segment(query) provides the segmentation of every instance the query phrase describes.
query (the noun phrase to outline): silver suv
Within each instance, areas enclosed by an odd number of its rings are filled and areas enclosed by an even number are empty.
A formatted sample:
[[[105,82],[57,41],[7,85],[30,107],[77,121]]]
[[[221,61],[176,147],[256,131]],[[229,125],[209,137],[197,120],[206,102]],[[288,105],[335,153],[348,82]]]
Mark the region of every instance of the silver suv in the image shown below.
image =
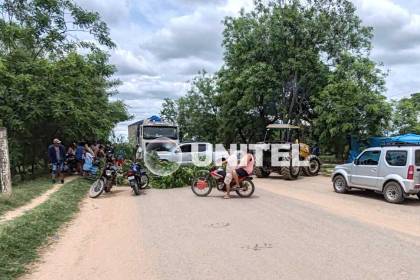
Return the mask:
[[[393,203],[401,203],[408,195],[417,195],[420,199],[420,145],[397,144],[392,145],[366,149],[351,163],[336,166],[332,176],[334,190],[339,193],[345,193],[352,188],[373,190],[382,193],[387,201]]]

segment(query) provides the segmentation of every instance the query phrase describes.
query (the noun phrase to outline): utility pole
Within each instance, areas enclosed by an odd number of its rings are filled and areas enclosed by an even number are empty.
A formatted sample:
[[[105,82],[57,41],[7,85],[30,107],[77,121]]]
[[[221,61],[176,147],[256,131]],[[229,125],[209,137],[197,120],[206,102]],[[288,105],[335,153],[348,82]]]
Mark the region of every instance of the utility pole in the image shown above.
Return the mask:
[[[7,194],[5,195],[9,195],[12,193],[11,178],[10,167],[9,154],[8,147],[7,132],[6,128],[4,128],[0,127],[0,182],[1,192]]]

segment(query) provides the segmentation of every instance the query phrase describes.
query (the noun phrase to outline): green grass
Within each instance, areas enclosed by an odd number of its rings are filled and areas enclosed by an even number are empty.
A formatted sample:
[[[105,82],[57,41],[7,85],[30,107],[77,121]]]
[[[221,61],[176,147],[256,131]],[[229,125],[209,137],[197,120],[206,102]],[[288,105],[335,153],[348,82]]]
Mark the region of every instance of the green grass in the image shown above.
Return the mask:
[[[14,209],[24,205],[34,198],[44,193],[53,186],[50,179],[44,178],[40,178],[38,179],[24,182],[13,186],[11,196],[7,197],[3,195],[0,195],[0,216],[6,212]]]
[[[70,220],[79,209],[79,203],[85,197],[90,184],[86,180],[79,179],[68,183],[52,195],[48,200],[22,216],[11,221],[0,225],[0,279],[3,280],[15,279],[25,273],[27,265],[34,261],[39,257],[38,250],[41,246],[45,245],[51,236],[53,236],[62,225]]]
[[[333,172],[336,165],[337,164],[322,164],[321,169],[322,174],[325,176],[331,176],[331,175]]]

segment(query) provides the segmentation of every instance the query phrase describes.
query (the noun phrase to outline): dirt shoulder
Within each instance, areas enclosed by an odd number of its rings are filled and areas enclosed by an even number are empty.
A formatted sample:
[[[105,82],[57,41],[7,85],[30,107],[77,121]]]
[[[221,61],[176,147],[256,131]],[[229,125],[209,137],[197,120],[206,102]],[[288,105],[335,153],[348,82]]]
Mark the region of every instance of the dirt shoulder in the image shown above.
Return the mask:
[[[33,266],[32,273],[23,277],[22,279],[98,279],[153,279],[153,275],[142,267],[145,263],[139,233],[138,213],[134,211],[137,197],[133,196],[130,189],[125,187],[118,187],[110,194],[104,195],[96,199],[85,198],[80,212],[72,223],[57,236],[57,242],[44,250],[42,260]]]

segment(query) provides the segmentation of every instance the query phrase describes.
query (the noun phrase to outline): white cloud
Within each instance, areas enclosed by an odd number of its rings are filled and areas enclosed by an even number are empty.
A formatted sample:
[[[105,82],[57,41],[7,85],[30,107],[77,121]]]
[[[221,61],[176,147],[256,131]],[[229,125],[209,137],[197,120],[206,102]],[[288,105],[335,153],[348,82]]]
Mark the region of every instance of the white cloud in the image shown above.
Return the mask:
[[[162,60],[166,59],[188,57],[198,57],[210,59],[220,57],[221,51],[222,32],[223,28],[221,21],[223,17],[221,13],[217,10],[206,10],[199,8],[191,14],[176,17],[169,19],[168,24],[159,30],[141,44],[141,47],[153,53]]]
[[[146,60],[143,56],[134,54],[132,51],[119,48],[113,51],[110,61],[113,64],[117,66],[119,75],[128,75],[132,74],[145,75],[150,75],[152,76],[157,74],[152,68],[150,64],[148,64]]]
[[[130,113],[135,115],[135,121],[159,113],[162,99],[166,97],[176,98],[186,93],[188,86],[187,81],[203,68],[209,72],[215,72],[222,64],[222,21],[225,16],[237,15],[242,7],[249,11],[253,5],[253,0],[145,0],[141,1],[127,0],[76,0],[85,8],[98,11],[111,28],[111,36],[119,47],[112,51],[111,62],[118,66],[118,77],[125,83],[119,88],[120,94],[118,98],[124,99],[129,106]],[[413,1],[403,0],[352,0],[356,6],[364,24],[375,27],[372,56],[378,62],[384,62],[383,68],[390,73],[387,79],[388,97],[400,97],[420,90],[420,83],[417,77],[420,66],[420,8]],[[117,126],[116,130],[118,134],[126,134],[126,122]]]
[[[357,11],[365,25],[374,27],[374,35],[372,57],[378,62],[382,62],[385,70],[389,71],[389,75],[387,79],[388,97],[393,98],[399,98],[420,91],[420,83],[418,82],[417,73],[420,67],[420,14],[408,6],[409,1],[395,0],[353,0],[358,10]]]
[[[76,3],[88,10],[94,11],[99,13],[104,21],[110,26],[120,23],[126,20],[130,14],[131,6],[131,1],[127,0],[105,0],[107,1],[99,0],[76,0]]]
[[[123,84],[119,88],[119,97],[125,100],[136,101],[132,104],[137,104],[137,101],[141,101],[143,99],[154,99],[161,100],[165,98],[178,98],[184,94],[187,88],[187,84],[184,82],[173,82],[162,80],[162,78],[158,76],[157,77],[139,76],[131,76],[129,79],[123,80]]]

